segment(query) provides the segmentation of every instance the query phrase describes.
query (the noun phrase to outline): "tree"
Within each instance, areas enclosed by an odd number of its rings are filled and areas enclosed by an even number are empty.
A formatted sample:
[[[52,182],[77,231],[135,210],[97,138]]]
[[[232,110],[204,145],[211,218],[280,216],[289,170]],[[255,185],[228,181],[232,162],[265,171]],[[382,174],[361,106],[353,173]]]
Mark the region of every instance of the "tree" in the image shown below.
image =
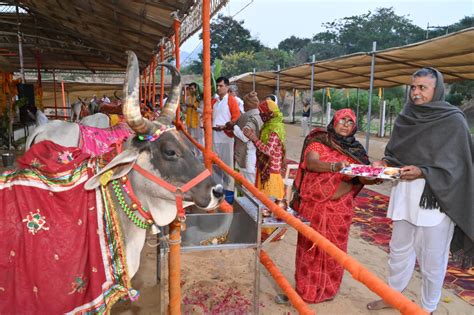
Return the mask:
[[[377,8],[374,15],[370,11],[366,14],[348,17],[324,24],[327,31],[322,34],[316,34],[312,41],[324,41],[324,43],[339,43],[344,49],[345,54],[371,50],[373,41],[377,41],[377,50],[406,45],[423,40],[425,33],[423,29],[413,24],[411,20],[404,16],[397,16],[392,8]]]
[[[335,43],[330,43],[312,42],[305,46],[295,54],[293,60],[290,61],[290,64],[295,65],[301,64],[307,62],[312,62],[312,55],[315,55],[315,60],[318,61],[328,59],[335,57],[344,55],[345,51],[341,44]]]
[[[258,39],[253,39],[251,36],[250,31],[243,27],[244,21],[235,21],[232,17],[219,14],[216,21],[212,22],[210,26],[211,36],[211,63],[213,63],[216,58],[222,59],[226,55],[241,52],[258,52],[264,47]]]
[[[202,61],[200,60],[193,60],[190,64],[185,67],[182,67],[181,69],[181,73],[186,74],[202,74],[203,70]]]
[[[234,53],[223,56],[222,65],[222,75],[229,77],[235,76],[247,72],[252,72],[254,68],[258,71],[276,70],[278,65],[282,68],[289,66],[290,55],[285,51],[277,49],[270,49],[266,48],[258,52],[242,52]]]
[[[428,33],[428,38],[432,38],[442,36],[451,33],[459,31],[464,29],[469,28],[474,26],[474,17],[470,16],[466,16],[456,23],[449,25],[445,27],[441,27],[437,29],[432,30],[431,28]]]
[[[278,44],[278,49],[283,50],[289,53],[294,53],[298,51],[306,45],[310,43],[311,39],[306,38],[302,38],[296,37],[293,34],[292,36],[282,41]]]
[[[291,55],[286,51],[278,49],[271,49],[265,48],[255,54],[256,63],[255,68],[259,71],[276,70],[279,64],[281,69],[288,67],[290,64]]]
[[[227,77],[231,77],[243,73],[252,71],[256,64],[255,57],[255,52],[236,52],[238,53],[233,53],[223,56],[222,61],[223,66],[221,74]]]
[[[449,92],[446,96],[446,100],[450,103],[457,106],[461,106],[463,102],[468,101],[472,99],[474,95],[474,80],[464,80],[459,82],[456,82],[450,85]]]

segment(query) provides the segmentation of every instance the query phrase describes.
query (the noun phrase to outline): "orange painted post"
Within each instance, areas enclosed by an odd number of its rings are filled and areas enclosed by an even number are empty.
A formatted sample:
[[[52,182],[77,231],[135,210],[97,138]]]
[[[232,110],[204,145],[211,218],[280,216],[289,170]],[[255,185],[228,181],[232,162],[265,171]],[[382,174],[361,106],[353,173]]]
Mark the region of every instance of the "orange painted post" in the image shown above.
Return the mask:
[[[164,104],[163,103],[164,96],[165,92],[164,87],[164,78],[165,70],[163,66],[161,66],[161,70],[160,87],[160,109],[162,109]],[[160,62],[163,63],[164,61],[164,42],[163,40],[160,46]]]
[[[146,101],[150,101],[151,97],[151,61],[147,68],[148,70],[147,86],[146,89],[147,91],[145,101],[145,105],[146,103]]]
[[[55,69],[53,69],[53,88],[54,100],[55,114],[55,118],[56,120],[58,116],[57,107],[57,99],[56,84]]]
[[[170,231],[170,239],[169,243],[170,247],[169,262],[169,287],[170,315],[176,315],[181,314],[181,308],[180,265],[181,224],[177,219],[171,224]],[[174,22],[175,42],[176,64],[177,71],[180,71],[179,48],[179,31],[180,23],[176,16]],[[180,107],[178,106],[176,113],[176,120],[175,124],[178,129],[183,129],[179,118],[180,116]]]
[[[142,107],[146,99],[147,95],[147,68],[146,66],[143,70],[143,97],[141,101],[141,102]]]
[[[144,91],[143,96],[143,103],[141,104],[143,107],[145,103],[146,105],[146,101],[148,94],[147,77],[147,67],[145,67],[143,71],[143,87]]]
[[[210,46],[210,0],[203,0],[202,5],[202,28],[203,50],[203,81],[204,117],[205,144],[204,159],[205,165],[212,173],[212,159],[211,155],[212,149],[212,122],[211,93],[211,75]]]
[[[67,116],[66,113],[66,98],[64,85],[64,81],[61,81],[62,95],[63,112],[63,116],[65,117]]]
[[[169,241],[169,282],[169,311],[171,315],[176,315],[181,314],[181,298],[180,275],[180,258],[181,228],[181,224],[177,219],[170,224]]]
[[[143,96],[142,85],[142,75],[139,75],[139,103],[141,106],[141,100]]]
[[[173,24],[174,30],[175,50],[175,55],[176,67],[179,72],[180,70],[180,27],[181,23],[177,17],[175,16],[174,22]],[[180,121],[180,114],[181,116],[180,106],[178,106],[176,112],[176,122]]]
[[[358,281],[363,283],[365,286],[378,295],[395,308],[404,314],[428,314],[426,312],[399,292],[390,287],[353,258],[333,244],[322,235],[293,216],[270,200],[270,199],[242,176],[229,167],[222,161],[218,157],[214,152],[211,155],[212,160],[216,165],[235,178],[269,209],[274,214],[307,238],[311,240],[324,251],[332,257]]]
[[[153,59],[152,63],[153,61],[153,86],[152,105],[153,109],[155,109],[156,93],[156,55],[154,55]]]
[[[260,261],[264,267],[268,270],[278,285],[285,293],[288,297],[291,303],[295,308],[299,314],[316,314],[316,312],[310,309],[307,305],[293,288],[284,276],[278,269],[264,250],[260,250]]]
[[[152,80],[153,62],[153,56],[150,62],[149,69],[148,87],[148,97],[147,99],[150,103],[152,99]]]

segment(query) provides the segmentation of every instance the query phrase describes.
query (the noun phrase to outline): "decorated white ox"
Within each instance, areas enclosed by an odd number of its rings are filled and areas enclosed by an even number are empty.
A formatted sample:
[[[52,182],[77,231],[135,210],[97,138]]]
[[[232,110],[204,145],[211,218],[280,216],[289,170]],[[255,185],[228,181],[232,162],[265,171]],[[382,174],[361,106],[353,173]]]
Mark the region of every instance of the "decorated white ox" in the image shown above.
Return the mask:
[[[147,229],[168,224],[177,218],[184,218],[183,207],[194,205],[204,209],[216,208],[223,197],[222,186],[216,185],[205,168],[194,155],[185,137],[171,126],[179,100],[180,76],[174,67],[166,65],[172,71],[172,91],[159,120],[152,123],[141,116],[139,105],[139,83],[138,62],[134,53],[129,52],[127,72],[124,88],[125,101],[123,112],[126,121],[137,135],[124,142],[122,150],[118,147],[116,156],[110,153],[95,159],[90,159],[76,148],[63,147],[49,141],[43,141],[36,144],[18,161],[23,168],[0,174],[0,309],[0,314],[105,313],[120,298],[136,298],[137,292],[131,288],[130,280],[137,271],[140,263],[140,253],[144,245]]]
[[[79,121],[81,118],[81,113],[83,109],[87,109],[88,107],[86,103],[87,101],[87,97],[83,100],[79,97],[78,96],[78,100],[71,104],[71,122],[79,122]]]
[[[105,114],[101,113],[98,113],[84,117],[79,123],[68,122],[61,120],[46,120],[46,124],[43,118],[40,124],[37,118],[37,126],[29,136],[26,141],[25,148],[27,150],[35,143],[46,140],[49,140],[61,145],[69,147],[75,147],[79,146],[81,138],[81,126],[105,129],[110,126],[110,118]],[[37,110],[37,114],[42,112]],[[37,115],[40,119],[43,117]]]

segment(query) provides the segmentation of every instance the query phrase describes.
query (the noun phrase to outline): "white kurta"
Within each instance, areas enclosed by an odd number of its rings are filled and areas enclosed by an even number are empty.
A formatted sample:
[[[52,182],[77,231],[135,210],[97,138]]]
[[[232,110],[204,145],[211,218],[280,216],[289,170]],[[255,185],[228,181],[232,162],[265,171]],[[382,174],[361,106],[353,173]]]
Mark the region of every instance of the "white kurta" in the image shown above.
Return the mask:
[[[435,311],[441,297],[441,292],[449,256],[449,249],[454,230],[454,224],[452,220],[438,209],[422,209],[419,205],[420,198],[424,188],[425,182],[424,178],[411,181],[401,180],[395,183],[392,189],[387,216],[393,220],[393,229],[390,244],[389,272],[388,281],[389,285],[399,291],[404,291],[412,276],[416,260],[420,267],[422,278],[421,299],[422,307],[429,312]]]
[[[213,130],[213,150],[226,165],[232,168],[234,167],[234,138],[228,136],[222,131],[217,131]],[[216,102],[213,107],[213,118],[212,127],[223,126],[231,120],[231,114],[228,103],[228,93],[223,99]],[[234,187],[234,182],[233,178],[218,167],[214,165],[213,177],[216,181],[218,183],[222,184],[225,190],[233,191]]]
[[[445,214],[439,211],[439,209],[423,209],[418,205],[425,185],[425,179],[420,178],[411,181],[401,180],[395,182],[392,188],[387,216],[393,220],[405,220],[417,226],[434,226],[439,224],[446,216]]]
[[[248,139],[243,133],[239,126],[235,125],[233,131],[235,136],[241,140],[242,142],[246,143],[247,150],[246,161],[246,168],[239,167],[243,175],[247,180],[253,184],[255,184],[256,174],[256,148],[253,142]]]

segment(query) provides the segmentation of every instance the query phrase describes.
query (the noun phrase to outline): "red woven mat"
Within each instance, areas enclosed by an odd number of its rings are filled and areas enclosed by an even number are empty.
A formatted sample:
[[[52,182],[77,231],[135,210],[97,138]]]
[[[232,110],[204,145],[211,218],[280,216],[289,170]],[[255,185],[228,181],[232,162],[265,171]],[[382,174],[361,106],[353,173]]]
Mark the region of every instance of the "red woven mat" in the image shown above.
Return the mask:
[[[389,243],[392,229],[391,220],[386,217],[389,197],[380,194],[367,189],[363,189],[356,199],[355,215],[353,219],[353,224],[361,229],[361,238],[370,243],[375,244],[387,252],[389,251]],[[474,306],[474,269],[464,270],[459,268],[451,259],[448,264],[448,268],[444,283],[444,287],[454,290],[457,296]]]

